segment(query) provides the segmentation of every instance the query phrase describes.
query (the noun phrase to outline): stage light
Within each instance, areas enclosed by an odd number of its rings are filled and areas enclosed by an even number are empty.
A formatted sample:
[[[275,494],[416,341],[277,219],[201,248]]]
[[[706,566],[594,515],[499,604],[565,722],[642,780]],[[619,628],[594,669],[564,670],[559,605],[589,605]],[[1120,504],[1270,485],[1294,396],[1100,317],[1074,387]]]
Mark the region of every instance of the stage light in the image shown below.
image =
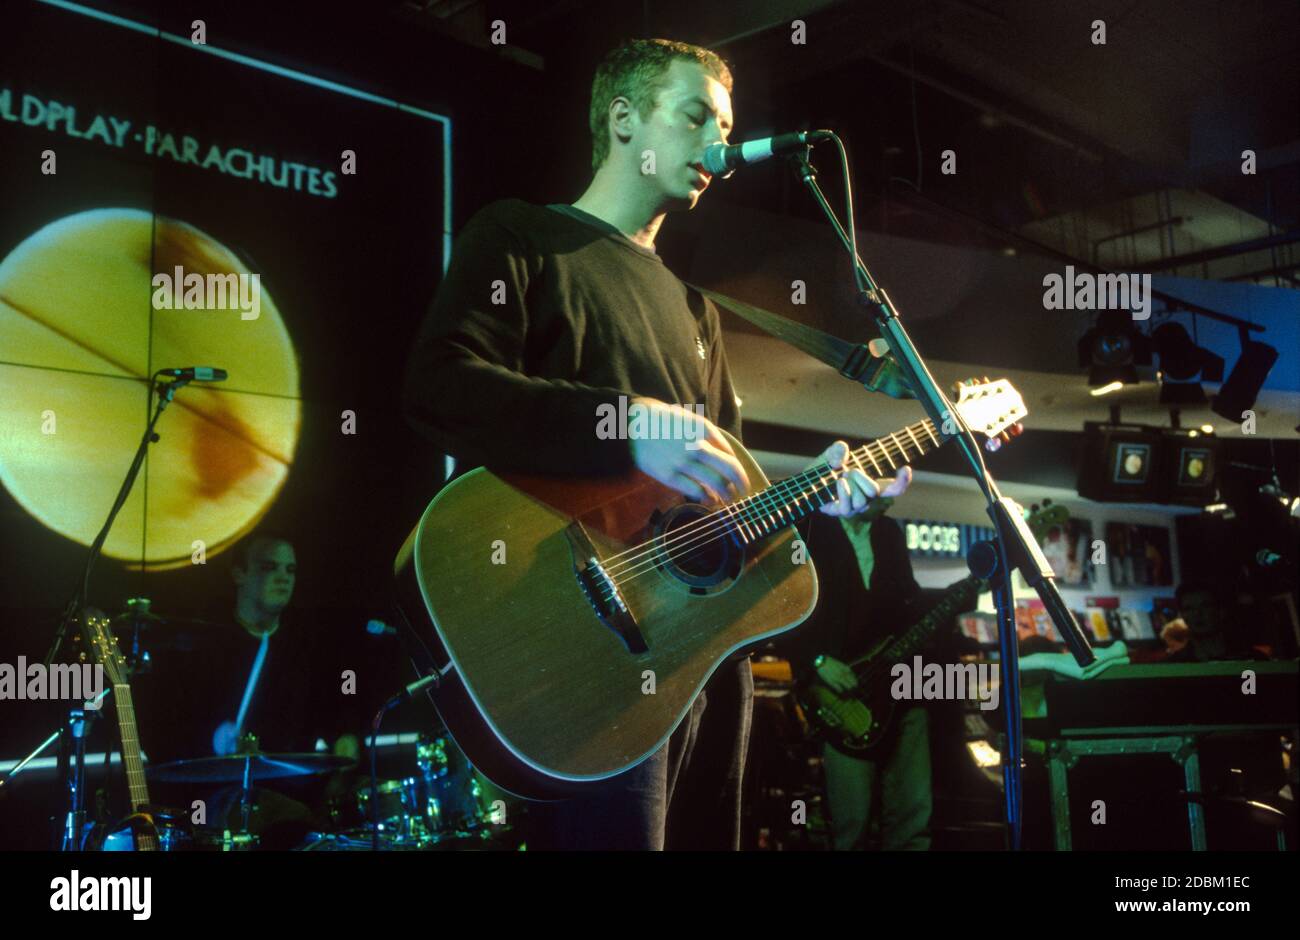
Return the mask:
[[[1159,400],[1161,404],[1201,406],[1208,402],[1200,381],[1222,381],[1224,362],[1222,358],[1195,344],[1182,325],[1175,323],[1165,323],[1153,331],[1151,341],[1160,362],[1161,391]]]
[[[1207,404],[1208,400],[1200,382],[1171,382],[1167,380],[1160,383],[1159,403],[1163,405],[1186,406],[1203,406]]]
[[[1089,367],[1089,385],[1096,387],[1118,382],[1125,384],[1139,384],[1136,365],[1151,365],[1151,346],[1149,338],[1134,327],[1131,315],[1128,311],[1107,310],[1100,313],[1094,327],[1085,333],[1078,343],[1078,365]]]
[[[1272,367],[1279,357],[1278,350],[1265,344],[1251,341],[1247,338],[1246,331],[1242,327],[1241,332],[1242,351],[1230,375],[1210,404],[1213,412],[1233,421],[1242,421],[1242,413],[1252,407]]]
[[[1199,377],[1203,381],[1217,382],[1222,381],[1224,360],[1208,350],[1196,345],[1180,323],[1164,323],[1154,330],[1151,339],[1155,352],[1159,356],[1161,369],[1167,378],[1176,382],[1184,382]]]
[[[1203,433],[1208,434],[1213,434],[1215,429],[1214,429],[1213,425],[1207,424],[1203,424],[1200,429]]]

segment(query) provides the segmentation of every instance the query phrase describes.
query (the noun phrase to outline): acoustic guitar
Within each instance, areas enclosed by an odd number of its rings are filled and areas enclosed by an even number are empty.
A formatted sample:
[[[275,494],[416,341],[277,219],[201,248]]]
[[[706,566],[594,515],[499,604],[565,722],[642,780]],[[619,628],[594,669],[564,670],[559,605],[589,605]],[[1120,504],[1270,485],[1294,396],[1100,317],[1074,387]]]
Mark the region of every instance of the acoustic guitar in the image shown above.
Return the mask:
[[[724,661],[803,622],[817,602],[815,567],[791,525],[835,498],[838,478],[845,472],[822,461],[794,476],[771,485],[752,456],[731,436],[727,438],[752,484],[752,492],[723,506],[697,504],[640,472],[595,478],[540,476],[472,470],[446,486],[430,503],[395,560],[399,609],[439,677],[429,694],[446,727],[475,766],[496,785],[524,797],[542,799],[565,797],[634,767],[663,745],[705,684]],[[845,464],[878,479],[939,446],[956,430],[925,419],[850,452]],[[971,428],[999,444],[1017,431],[1025,410],[1019,394],[1004,380],[963,384],[954,405]]]

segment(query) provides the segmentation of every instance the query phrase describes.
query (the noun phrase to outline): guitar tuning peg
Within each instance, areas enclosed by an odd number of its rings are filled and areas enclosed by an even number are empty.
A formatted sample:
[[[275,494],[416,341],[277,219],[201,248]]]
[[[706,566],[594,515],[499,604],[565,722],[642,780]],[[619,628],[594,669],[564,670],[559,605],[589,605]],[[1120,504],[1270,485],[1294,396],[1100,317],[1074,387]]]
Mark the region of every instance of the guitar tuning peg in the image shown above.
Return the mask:
[[[1016,422],[1008,429],[1013,437],[1016,437],[1023,433],[1024,427],[1022,422]]]
[[[1001,447],[1003,442],[998,435],[987,439],[985,443],[985,447],[990,453],[995,452]]]

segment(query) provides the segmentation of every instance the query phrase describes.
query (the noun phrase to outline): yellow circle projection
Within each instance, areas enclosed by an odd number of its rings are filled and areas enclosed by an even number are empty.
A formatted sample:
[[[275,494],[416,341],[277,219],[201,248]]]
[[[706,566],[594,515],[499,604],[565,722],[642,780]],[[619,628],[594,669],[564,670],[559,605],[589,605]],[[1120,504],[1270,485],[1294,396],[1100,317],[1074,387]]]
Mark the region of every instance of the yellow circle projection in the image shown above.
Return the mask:
[[[53,530],[88,546],[104,522],[144,431],[153,401],[147,378],[158,368],[210,365],[228,369],[230,379],[216,386],[194,383],[181,390],[156,425],[162,440],[150,445],[147,461],[104,546],[104,555],[158,569],[190,564],[199,540],[210,558],[252,529],[271,506],[288,476],[300,431],[299,370],[290,336],[266,287],[251,277],[221,303],[196,309],[197,293],[174,309],[155,309],[154,273],[196,275],[253,274],[229,249],[193,226],[133,209],[102,209],[80,213],[49,224],[19,244],[0,265],[0,480],[24,510]],[[244,302],[256,295],[256,318]]]

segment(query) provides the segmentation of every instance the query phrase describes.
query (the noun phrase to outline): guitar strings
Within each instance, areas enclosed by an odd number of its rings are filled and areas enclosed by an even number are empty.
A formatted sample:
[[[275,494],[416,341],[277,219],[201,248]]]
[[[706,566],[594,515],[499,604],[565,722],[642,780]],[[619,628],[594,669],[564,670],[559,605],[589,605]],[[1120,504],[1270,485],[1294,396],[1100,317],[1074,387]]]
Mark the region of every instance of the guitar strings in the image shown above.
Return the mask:
[[[736,517],[731,512],[742,500],[724,507],[679,530],[672,539],[665,541],[662,546],[670,558],[675,560],[687,558],[696,553],[705,545],[719,538],[718,530],[726,530],[730,523],[735,528]],[[611,580],[616,584],[627,581],[648,569],[646,564],[630,574],[626,574],[635,563],[648,555],[655,556],[648,564],[649,570],[657,566],[659,553],[652,539],[610,557],[609,561],[639,550],[639,554],[617,566],[607,566],[607,572]],[[906,460],[910,458],[907,452],[907,446],[896,440],[896,433],[859,448],[871,460],[870,449],[877,448],[891,465],[892,470],[898,466],[889,458],[889,454],[896,454]],[[851,459],[865,473],[865,469],[857,451],[850,451],[845,460],[845,466],[832,470],[827,463],[821,466],[825,469],[831,469],[830,481],[837,481],[853,469],[847,465]],[[786,502],[797,504],[800,500],[809,500],[818,489],[826,485],[827,477],[820,469],[817,480],[813,487],[795,494],[791,491],[788,495],[794,496]],[[912,427],[921,427],[934,442],[934,447],[942,443],[930,430],[931,422],[927,419],[903,430],[910,432]],[[754,496],[760,497],[779,486],[783,486],[819,468],[814,467],[804,473],[780,482]],[[785,504],[772,502],[773,513],[779,516]],[[919,453],[924,453],[924,446],[912,435]],[[694,546],[689,553],[673,552],[674,548],[690,548]],[[683,539],[693,539],[688,546],[680,546]],[[873,465],[879,473],[879,465],[872,460]]]
[[[738,509],[739,503],[762,496],[779,486],[788,486],[791,481],[818,469],[818,476],[812,488],[796,493],[792,491],[782,495],[794,496],[786,503],[795,503],[808,498],[828,481],[824,470],[831,469],[830,480],[834,482],[850,471],[852,467],[830,468],[828,464],[823,464],[821,468],[815,467],[796,476],[775,484],[760,493],[723,507],[680,529],[660,546],[672,557],[688,557],[684,555],[673,555],[671,549],[682,547],[679,543],[686,539],[694,539],[693,544],[699,542],[698,535],[714,535],[709,541],[716,540],[718,531],[728,529],[729,524],[732,529],[738,528],[736,512],[745,513],[743,509]],[[636,556],[608,569],[611,578],[628,570],[629,566],[648,554],[659,555],[653,538],[610,557],[609,562],[633,552],[640,552]],[[846,457],[845,464],[851,459],[860,469],[866,470],[855,452],[850,452]],[[771,507],[777,516],[785,504],[773,502]],[[907,456],[905,448],[900,445],[897,452],[903,457]],[[703,533],[699,530],[707,523],[708,527]],[[813,483],[810,478],[806,483]]]
[[[927,452],[927,448],[942,446],[943,440],[934,434],[932,421],[925,419],[894,433],[863,446],[856,451],[850,451],[846,458],[846,465],[850,459],[866,474],[859,452],[870,460],[878,476],[881,472],[880,466],[872,456],[873,448],[879,451],[881,456],[890,466],[890,470],[896,470],[898,465],[890,457],[891,453],[902,457],[901,463],[905,463],[911,459],[907,449],[908,444],[899,442],[898,437],[905,433],[910,437],[918,455],[922,455]],[[729,522],[735,528],[739,528],[736,517],[732,512],[743,500],[727,506],[679,530],[680,537],[665,542],[663,548],[670,549],[702,525],[717,521],[724,529]],[[812,489],[800,492],[789,491],[780,495],[788,498],[785,503],[771,502],[771,508],[775,511],[767,516],[767,521],[774,521],[773,515],[778,517],[793,504],[797,509],[797,504],[803,500],[811,501],[810,497],[816,494],[816,490],[827,482],[825,476],[820,476]],[[623,564],[621,568],[610,569],[626,572],[630,563],[650,553],[654,554],[653,540],[631,547],[627,551],[610,557],[614,559],[645,546],[652,546],[647,551]],[[703,546],[698,538],[692,544],[699,545],[688,552],[675,555],[670,551],[666,552],[671,559],[688,558],[697,553],[718,537],[704,538]],[[776,487],[786,485],[800,476],[806,476],[810,471],[775,484],[757,495],[761,497],[772,492]],[[846,466],[832,472],[830,479],[834,481],[852,469]],[[711,529],[703,533],[707,536],[717,531],[718,525],[713,525]],[[913,432],[913,428],[923,433],[924,437]],[[772,532],[763,532],[760,538],[768,536]],[[719,521],[716,517],[721,514],[727,517]],[[749,524],[756,526],[757,520],[749,520]],[[766,496],[767,500],[773,500],[772,496]],[[789,523],[782,523],[782,528]]]
[[[609,578],[617,586],[658,566],[661,546],[670,559],[677,560],[688,558],[710,543],[739,527],[734,512],[742,500],[715,511],[684,527],[658,547],[653,538],[610,557],[607,561],[613,561],[635,552],[632,557],[606,568]],[[880,451],[893,470],[899,465],[891,459],[892,454],[909,460],[907,445],[899,441],[896,432],[847,454],[843,466],[834,469],[825,464],[773,485],[755,496],[760,497],[817,469],[818,473],[815,484],[811,479],[802,482],[812,486],[797,493],[780,494],[789,497],[784,503],[772,502],[773,515],[779,516],[787,505],[810,499],[828,482],[825,470],[830,469],[829,481],[836,482],[852,471],[851,462],[866,473],[859,451],[870,460],[879,473],[879,466],[872,457],[872,448]],[[925,432],[936,447],[942,442],[932,431],[932,423],[927,419],[903,429],[914,440],[918,453],[925,453],[925,447],[911,430],[915,427]],[[648,562],[642,562],[647,556],[651,556]],[[687,546],[680,544],[689,539]]]
[[[851,459],[865,474],[866,470],[859,455],[859,450],[870,460],[877,474],[881,473],[880,466],[870,455],[873,448],[879,450],[891,469],[896,469],[897,465],[888,455],[897,454],[905,460],[910,459],[906,444],[899,442],[896,438],[898,433],[909,433],[919,453],[924,453],[925,447],[911,430],[917,428],[923,431],[937,448],[942,441],[932,433],[932,423],[926,419],[888,436],[862,446],[856,451],[850,451],[846,458],[846,462]],[[743,502],[763,497],[779,487],[788,486],[791,481],[796,480],[819,468],[813,467],[800,474],[772,485],[763,491],[727,505],[678,531],[677,536],[689,534],[691,530],[721,514],[727,515],[726,521],[735,522],[735,516],[730,514]],[[610,562],[652,543],[644,542],[611,556],[605,561]],[[799,493],[795,499],[787,501],[796,503],[800,500],[808,498],[810,491],[804,491]],[[783,505],[772,501],[772,508],[778,514]],[[824,485],[826,477],[819,474],[817,485]],[[842,467],[834,473],[843,474],[852,468]],[[670,541],[663,547],[669,547],[674,543]],[[791,496],[795,494],[791,491],[784,495]],[[828,468],[829,464],[822,464],[823,468]]]
[[[896,454],[908,461],[907,445],[898,440],[898,433],[906,433],[916,446],[918,455],[926,452],[926,445],[912,432],[913,428],[921,429],[935,448],[944,442],[934,434],[932,421],[926,419],[848,453],[841,468],[831,469],[827,463],[823,467],[831,470],[830,479],[835,481],[851,471],[850,459],[865,471],[858,451],[869,458],[879,473],[879,466],[871,456],[872,448],[877,449],[894,470],[897,466],[889,455]],[[731,504],[700,519],[685,528],[672,539],[664,543],[664,548],[679,547],[683,539],[692,539],[685,547],[690,551],[675,553],[668,551],[668,557],[679,562],[696,554],[705,546],[725,535],[728,524],[734,525],[735,519],[731,512],[737,504]],[[601,589],[602,597],[608,602],[620,585],[655,569],[660,564],[652,539],[610,557],[617,558],[640,550],[638,554],[627,560],[617,569],[621,577],[610,574],[611,586]],[[768,493],[777,487],[806,476],[813,470],[819,470],[817,480],[812,489],[803,491],[787,502],[796,504],[801,500],[807,500],[826,484],[827,476],[818,468],[814,468],[774,485],[756,496]],[[636,561],[650,555],[650,560],[637,567]],[[776,514],[780,516],[781,504],[773,503]]]

